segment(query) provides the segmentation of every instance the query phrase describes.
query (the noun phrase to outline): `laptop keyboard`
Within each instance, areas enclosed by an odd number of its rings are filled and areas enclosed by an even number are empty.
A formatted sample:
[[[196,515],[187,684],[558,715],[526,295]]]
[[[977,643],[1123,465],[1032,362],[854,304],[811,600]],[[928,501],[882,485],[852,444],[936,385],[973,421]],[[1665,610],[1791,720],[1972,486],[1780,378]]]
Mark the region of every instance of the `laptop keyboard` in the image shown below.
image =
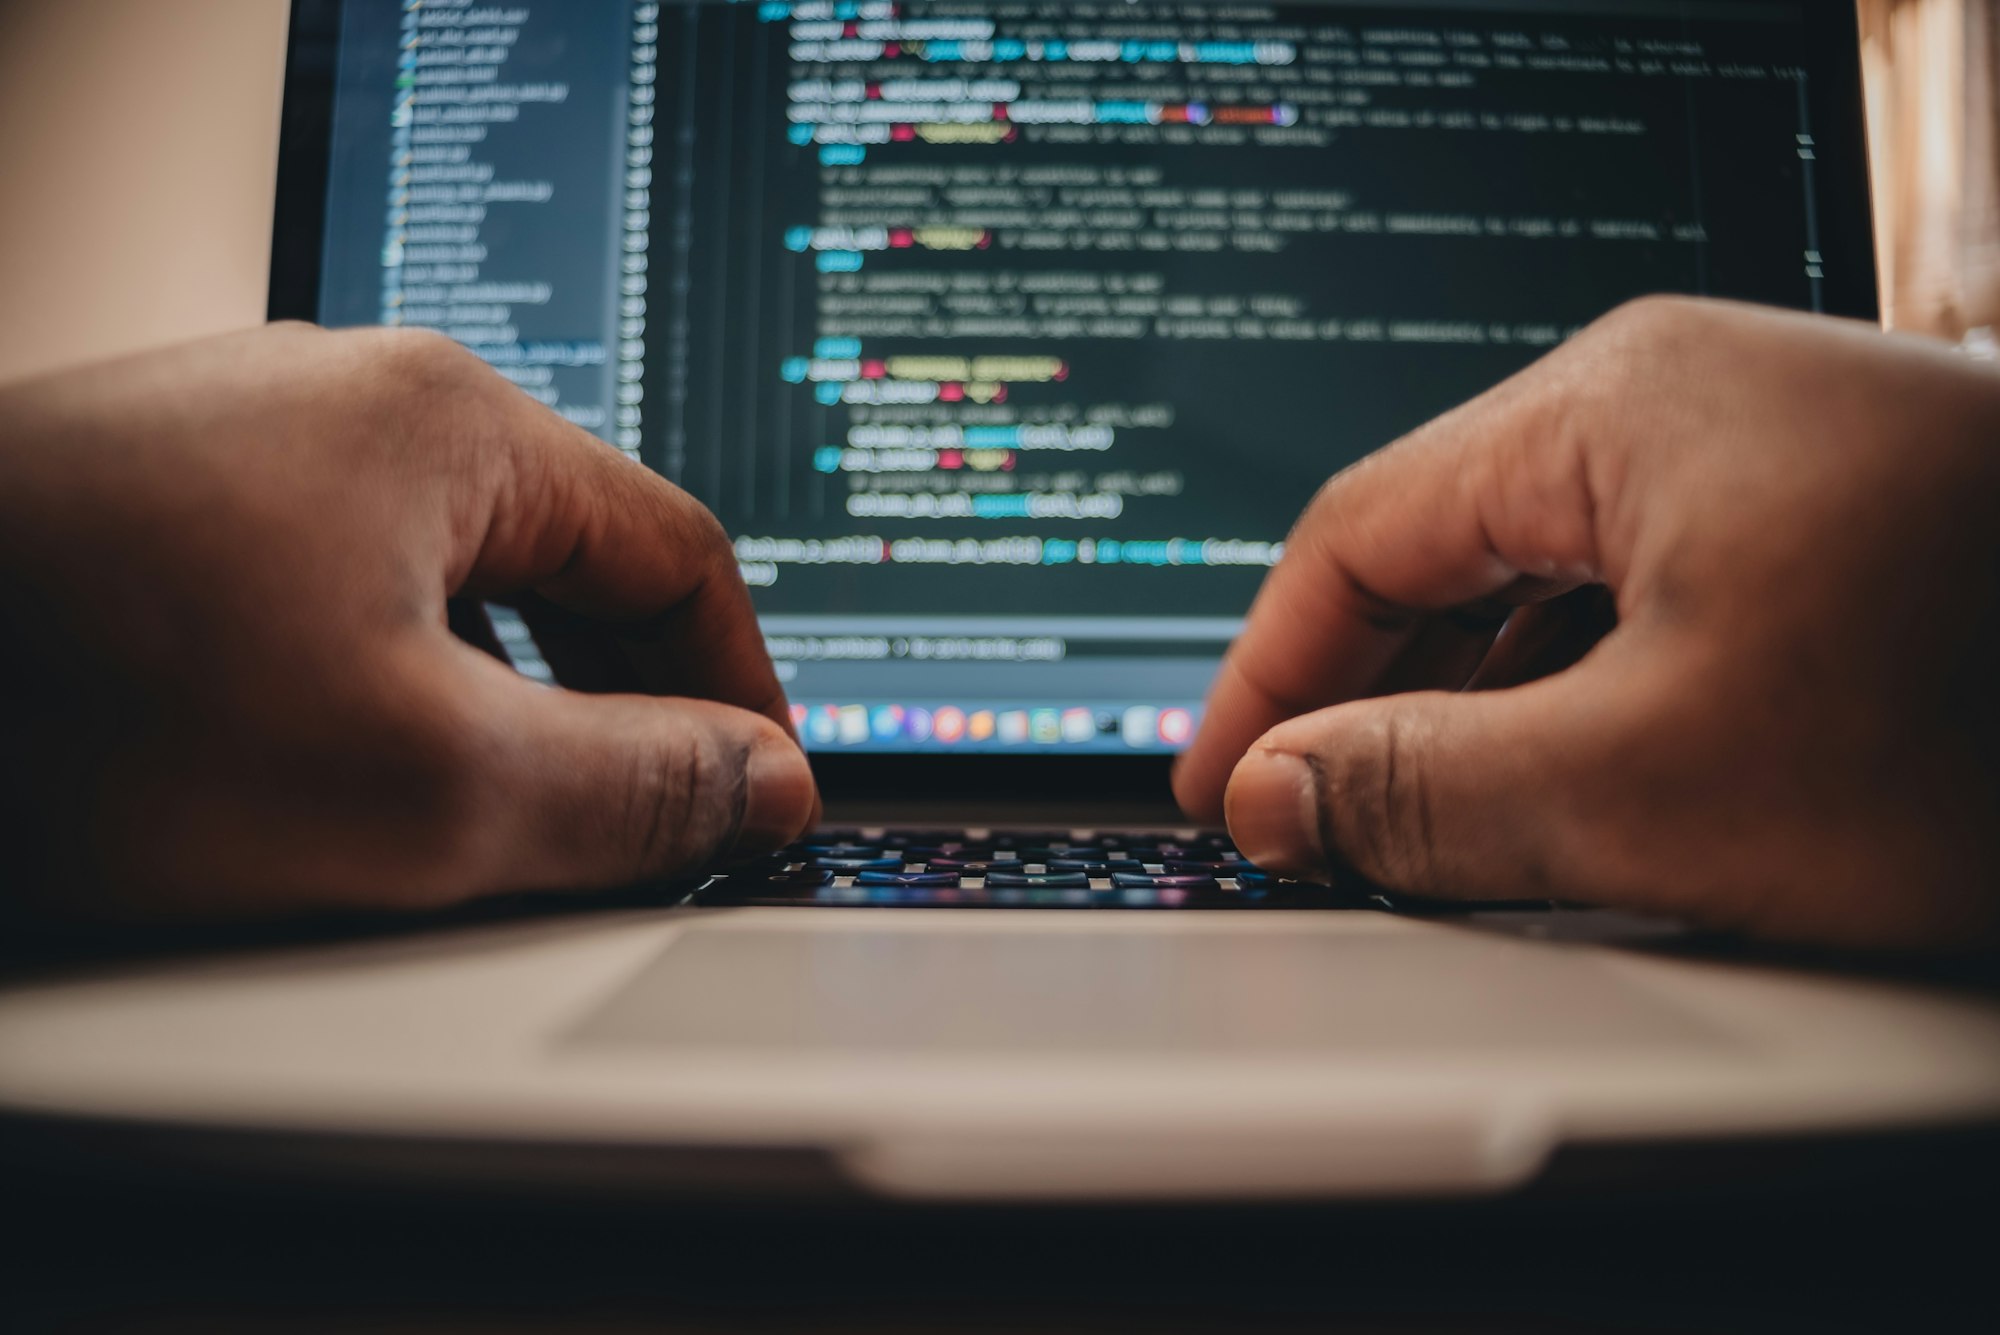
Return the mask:
[[[694,894],[694,903],[707,906],[771,906],[1164,909],[1367,909],[1424,914],[1508,910],[1547,911],[1552,903],[1542,900],[1468,903],[1400,896],[1363,882],[1329,883],[1278,877],[1243,860],[1226,835],[1191,831],[1043,831],[875,829],[825,829],[767,858],[710,877]]]

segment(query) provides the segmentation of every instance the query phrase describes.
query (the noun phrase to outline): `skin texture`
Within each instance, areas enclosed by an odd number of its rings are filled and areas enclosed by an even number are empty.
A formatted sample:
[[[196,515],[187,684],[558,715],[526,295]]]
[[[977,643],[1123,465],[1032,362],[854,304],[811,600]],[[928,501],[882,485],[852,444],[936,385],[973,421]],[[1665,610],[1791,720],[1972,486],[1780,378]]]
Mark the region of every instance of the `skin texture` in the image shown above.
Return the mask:
[[[0,389],[0,676],[14,722],[0,758],[0,831],[10,852],[0,903],[28,915],[93,921],[246,918],[313,910],[429,908],[496,891],[611,886],[783,845],[813,822],[817,797],[727,541],[715,519],[677,488],[534,403],[461,348],[430,334],[279,326]],[[571,691],[533,684],[470,642],[491,637],[475,598],[518,600]]]
[[[1307,509],[1213,687],[1203,729],[1175,772],[1176,794],[1194,817],[1226,819],[1246,857],[1303,875],[1350,868],[1393,888],[1460,898],[1559,897],[1667,913],[1718,928],[1814,944],[1881,949],[1993,949],[2000,935],[2000,375],[1937,346],[1842,322],[1723,304],[1654,299],[1623,308],[1508,382],[1334,477]]]

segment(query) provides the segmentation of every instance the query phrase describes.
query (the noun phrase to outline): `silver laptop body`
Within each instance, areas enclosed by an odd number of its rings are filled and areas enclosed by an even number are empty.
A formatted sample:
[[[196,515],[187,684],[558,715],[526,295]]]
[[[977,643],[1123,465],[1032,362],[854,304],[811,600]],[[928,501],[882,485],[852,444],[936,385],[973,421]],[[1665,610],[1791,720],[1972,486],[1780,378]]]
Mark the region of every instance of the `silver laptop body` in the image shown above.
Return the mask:
[[[920,879],[947,848],[1016,850],[1030,880],[1068,851],[1128,852],[1144,878],[1202,839],[1166,803],[1165,764],[1197,719],[1202,685],[1295,509],[1325,473],[1504,373],[1626,295],[1671,287],[1874,314],[1852,6],[1665,3],[1487,4],[1283,5],[1223,22],[1151,2],[1048,21],[947,3],[593,4],[499,8],[301,0],[294,8],[272,289],[274,315],[445,327],[533,393],[693,489],[730,523],[828,797],[828,830],[772,867],[562,907],[503,906],[418,924],[336,925],[45,964],[0,983],[0,1113],[13,1145],[64,1145],[79,1127],[136,1159],[207,1145],[226,1163],[337,1175],[655,1191],[842,1192],[949,1201],[1324,1198],[1508,1193],[1594,1151],[1965,1126],[2000,1117],[2000,1007],[1977,990],[1701,943],[1672,924],[1554,904],[1457,911],[1358,892],[1264,894],[1227,870],[1192,898],[1085,871],[1049,884],[868,884],[863,861]],[[525,670],[543,670],[523,629],[501,616]]]

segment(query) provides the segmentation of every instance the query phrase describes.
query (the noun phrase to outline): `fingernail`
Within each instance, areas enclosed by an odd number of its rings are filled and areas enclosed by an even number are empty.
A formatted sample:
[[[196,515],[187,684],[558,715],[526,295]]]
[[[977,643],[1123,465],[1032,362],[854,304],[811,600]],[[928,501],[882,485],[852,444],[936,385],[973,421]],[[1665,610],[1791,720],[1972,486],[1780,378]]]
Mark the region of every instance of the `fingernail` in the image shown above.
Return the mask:
[[[808,762],[796,746],[787,743],[755,745],[746,760],[744,811],[732,854],[739,857],[761,855],[786,845],[800,835],[811,820],[817,798],[816,788]]]
[[[1291,752],[1255,749],[1239,763],[1230,780],[1225,797],[1226,821],[1238,851],[1247,859],[1267,869],[1293,873],[1317,873],[1327,864],[1320,838],[1317,784],[1305,759]]]

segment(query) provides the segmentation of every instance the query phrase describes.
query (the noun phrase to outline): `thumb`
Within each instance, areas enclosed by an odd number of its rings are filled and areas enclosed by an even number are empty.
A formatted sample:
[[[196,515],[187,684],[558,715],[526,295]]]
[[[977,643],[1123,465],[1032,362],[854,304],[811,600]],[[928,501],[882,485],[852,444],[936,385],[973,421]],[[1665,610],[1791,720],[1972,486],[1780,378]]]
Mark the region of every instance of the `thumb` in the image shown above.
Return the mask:
[[[796,742],[770,717],[706,700],[574,693],[511,678],[517,693],[505,713],[506,731],[481,817],[492,836],[482,842],[500,856],[487,870],[490,889],[588,888],[619,885],[773,851],[799,837],[814,817],[817,796],[810,768]]]
[[[1418,894],[1470,899],[1595,897],[1603,888],[1593,854],[1604,776],[1614,774],[1616,726],[1588,704],[1583,668],[1508,690],[1471,693],[1420,692],[1343,703],[1289,720],[1266,733],[1235,767],[1225,794],[1225,817],[1241,855],[1269,870],[1305,877],[1352,870],[1385,887]]]

